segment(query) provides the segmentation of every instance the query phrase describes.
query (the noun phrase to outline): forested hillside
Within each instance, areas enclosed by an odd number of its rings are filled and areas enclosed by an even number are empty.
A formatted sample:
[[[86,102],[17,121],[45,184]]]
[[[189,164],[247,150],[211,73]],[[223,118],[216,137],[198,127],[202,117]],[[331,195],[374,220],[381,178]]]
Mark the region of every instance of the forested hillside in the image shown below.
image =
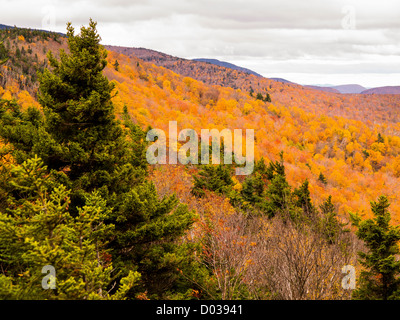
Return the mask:
[[[400,152],[400,95],[343,95],[275,81],[203,62],[186,60],[149,50],[102,46],[93,21],[77,33],[69,24],[66,37],[56,34],[16,28],[0,30],[0,135],[1,139],[0,216],[0,297],[5,299],[339,299],[398,298],[398,284],[395,280],[400,268],[394,261],[399,234],[396,228],[400,218]],[[255,129],[255,169],[250,176],[235,176],[234,165],[149,165],[146,160],[146,133],[152,127],[168,132],[169,121],[177,121],[178,129]],[[57,290],[41,290],[41,267],[52,265],[57,271]],[[342,267],[350,265],[356,268],[360,287],[353,291],[342,287]],[[379,233],[386,250],[378,251],[369,241],[375,232]],[[381,268],[377,270],[371,261],[379,261]]]

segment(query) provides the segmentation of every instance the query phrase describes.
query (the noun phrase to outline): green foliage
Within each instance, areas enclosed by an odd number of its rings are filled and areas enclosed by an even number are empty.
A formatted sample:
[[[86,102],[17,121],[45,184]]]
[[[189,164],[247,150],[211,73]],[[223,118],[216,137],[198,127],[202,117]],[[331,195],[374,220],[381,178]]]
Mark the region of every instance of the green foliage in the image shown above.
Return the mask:
[[[257,93],[256,98],[258,100],[263,100],[263,95],[261,93]]]
[[[96,191],[87,197],[85,204],[82,208],[78,208],[79,214],[73,218],[69,212],[69,191],[62,185],[55,182],[53,176],[47,174],[47,170],[40,158],[32,158],[20,165],[12,167],[10,184],[11,190],[8,204],[6,208],[7,213],[0,212],[0,262],[2,269],[8,271],[0,278],[0,298],[5,299],[108,299],[112,297],[105,291],[112,281],[112,264],[101,258],[107,255],[106,240],[113,230],[113,224],[105,225],[104,220],[110,211],[105,202]],[[56,271],[55,290],[44,290],[40,285],[41,281],[44,276],[41,272],[42,268],[48,265],[54,267]],[[137,281],[129,275],[120,282],[126,285],[118,293],[118,297],[122,299],[127,290],[126,286],[133,287]],[[18,194],[18,197],[12,197],[11,194]]]
[[[241,195],[244,201],[248,202],[253,205],[255,205],[258,203],[262,202],[264,195],[265,186],[265,182],[262,179],[261,175],[257,172],[249,177],[247,177],[244,182],[242,186]]]
[[[319,180],[322,184],[327,185],[327,181],[326,177],[321,173],[323,172],[321,172],[318,177],[318,182]]]
[[[194,247],[179,245],[179,239],[194,223],[194,214],[173,195],[159,199],[154,185],[147,181],[147,172],[145,132],[131,121],[125,107],[122,123],[115,118],[111,95],[113,86],[102,73],[106,65],[106,51],[101,45],[95,22],[90,21],[89,27],[83,27],[76,36],[70,23],[67,27],[69,53],[61,51],[58,61],[50,51],[47,56],[52,70],[46,70],[40,75],[39,100],[44,112],[31,108],[24,111],[13,101],[0,101],[0,137],[13,147],[7,150],[17,162],[12,171],[3,172],[0,188],[3,200],[0,204],[1,224],[0,254],[2,270],[10,270],[0,279],[2,296],[11,298],[90,299],[133,298],[145,292],[152,298],[165,298],[188,293],[195,285],[189,279],[198,271],[186,266],[186,278],[177,270],[194,260]],[[44,291],[40,286],[41,268],[50,264],[56,268],[57,289]],[[7,175],[14,178],[6,182]]]
[[[378,133],[378,136],[376,142],[380,143],[384,143],[385,142],[383,137],[382,137],[381,133]]]
[[[303,184],[298,188],[293,191],[293,195],[295,196],[295,205],[300,208],[302,208],[303,211],[306,216],[310,216],[313,215],[315,210],[312,204],[311,199],[309,188],[309,184],[308,180],[305,180]]]
[[[114,69],[117,71],[119,71],[119,64],[118,60],[115,60],[114,64],[113,65]]]
[[[205,190],[209,190],[221,194],[225,194],[233,184],[231,176],[231,171],[229,167],[222,164],[218,165],[205,165],[199,173],[198,176],[194,176],[194,186],[192,190],[193,194],[200,197],[205,195]]]
[[[2,76],[0,71],[0,86],[4,87],[7,83],[16,81],[21,89],[26,90],[33,96],[36,96],[38,82],[37,71],[42,72],[46,66],[46,61],[39,61],[37,54],[32,55],[32,50],[30,46],[26,50],[24,45],[20,47],[18,37],[23,36],[25,40],[23,41],[29,44],[35,42],[59,38],[59,35],[48,32],[23,28],[11,27],[13,28],[8,28],[0,29],[0,37],[6,45],[0,45],[0,65],[7,61],[7,76]]]
[[[267,197],[266,206],[266,213],[269,217],[273,217],[277,214],[285,214],[290,213],[293,202],[291,201],[291,197],[292,193],[291,188],[286,179],[285,175],[276,174],[272,179],[269,184],[266,192],[266,199]]]
[[[275,176],[279,175],[283,177],[285,177],[286,176],[285,171],[283,156],[283,152],[281,152],[279,156],[280,156],[280,160],[278,162],[278,160],[274,162],[271,161],[268,166],[265,170],[265,173],[267,180],[272,181]]]
[[[337,215],[337,211],[332,201],[332,197],[330,194],[327,199],[320,206],[320,211],[322,215],[320,222],[320,228],[323,235],[324,235],[328,242],[332,244],[336,242],[342,232],[348,232],[348,230],[343,227],[347,224],[339,222]]]
[[[373,219],[362,220],[360,216],[356,214],[350,214],[353,225],[358,228],[356,234],[365,244],[369,252],[359,252],[360,262],[363,267],[357,283],[357,288],[352,295],[352,299],[371,300],[379,300],[400,299],[399,292],[400,284],[399,280],[400,268],[400,263],[396,257],[399,253],[398,241],[400,240],[400,232],[399,227],[390,225],[391,216],[388,210],[390,204],[386,196],[380,196],[377,202],[371,201],[371,209],[374,215]]]
[[[9,59],[8,52],[8,51],[3,44],[3,41],[1,41],[0,44],[0,66],[5,63]]]
[[[266,93],[265,98],[262,93],[257,93],[256,98],[257,100],[261,100],[265,102],[271,102],[271,97],[269,93]],[[250,96],[253,96],[254,91],[250,91]]]

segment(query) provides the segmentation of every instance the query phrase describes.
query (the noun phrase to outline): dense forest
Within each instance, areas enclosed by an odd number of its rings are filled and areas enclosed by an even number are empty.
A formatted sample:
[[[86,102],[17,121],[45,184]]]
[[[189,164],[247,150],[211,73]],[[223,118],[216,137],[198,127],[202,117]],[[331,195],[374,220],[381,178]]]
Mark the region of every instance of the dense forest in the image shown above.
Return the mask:
[[[396,192],[400,187],[400,128],[398,123],[400,95],[341,95],[283,83],[209,64],[154,54],[157,59],[119,50],[103,46],[93,20],[78,33],[68,23],[66,35],[28,29],[4,28],[0,32],[0,299],[164,299],[168,300],[211,299],[309,300],[400,299],[399,229],[400,203]],[[168,129],[168,121],[177,121],[180,129],[255,129],[255,165],[251,175],[235,176],[235,164],[200,164],[150,165],[146,158],[147,134],[151,128]],[[343,285],[343,267],[355,269],[356,286]],[[51,268],[56,275],[42,279]]]

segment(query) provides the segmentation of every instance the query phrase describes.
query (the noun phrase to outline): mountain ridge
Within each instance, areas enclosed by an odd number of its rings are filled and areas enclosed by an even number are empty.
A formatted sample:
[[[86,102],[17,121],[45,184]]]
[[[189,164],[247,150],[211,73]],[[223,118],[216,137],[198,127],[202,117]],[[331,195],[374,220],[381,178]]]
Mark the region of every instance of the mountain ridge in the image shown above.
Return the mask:
[[[400,86],[383,86],[382,87],[378,87],[367,89],[360,93],[362,94],[400,94]]]
[[[262,75],[252,70],[242,67],[238,66],[234,64],[216,59],[202,58],[196,58],[191,60],[196,61],[205,62],[233,69],[255,75],[256,76],[263,77]]]

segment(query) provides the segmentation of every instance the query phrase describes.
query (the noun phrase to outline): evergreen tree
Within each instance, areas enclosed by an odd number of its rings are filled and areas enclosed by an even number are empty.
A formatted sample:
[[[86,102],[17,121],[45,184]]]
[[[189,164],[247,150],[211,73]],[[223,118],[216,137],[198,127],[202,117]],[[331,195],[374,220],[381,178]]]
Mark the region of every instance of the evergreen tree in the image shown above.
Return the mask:
[[[45,151],[41,155],[47,165],[52,169],[69,171],[68,175],[78,187],[88,191],[101,187],[106,184],[111,185],[113,173],[117,165],[122,165],[129,162],[129,155],[124,133],[121,126],[115,119],[114,110],[111,100],[111,92],[114,87],[102,73],[106,65],[106,51],[99,43],[101,39],[96,30],[96,23],[91,20],[88,28],[82,27],[81,34],[75,35],[74,30],[70,23],[67,25],[68,46],[70,53],[66,54],[64,50],[60,50],[60,62],[49,52],[48,57],[52,71],[46,69],[40,77],[39,101],[43,107],[46,118],[45,123],[46,132],[49,136],[51,143],[47,143],[40,148]]]
[[[222,164],[216,165],[210,165],[205,165],[199,172],[198,176],[194,176],[194,185],[192,191],[194,195],[199,197],[204,196],[206,190],[207,190],[222,194],[226,194],[229,190],[233,183],[231,176],[231,167]]]
[[[50,51],[48,55],[51,68],[40,75],[39,100],[43,108],[44,117],[38,110],[31,108],[24,112],[13,102],[0,104],[0,135],[13,146],[12,153],[17,163],[21,165],[38,155],[42,160],[47,173],[51,175],[56,183],[68,190],[68,215],[77,220],[86,209],[101,216],[101,224],[114,229],[112,234],[104,232],[104,239],[97,238],[98,232],[90,231],[93,224],[90,219],[74,223],[67,233],[69,239],[73,239],[73,233],[85,234],[95,245],[89,250],[96,255],[97,261],[104,270],[109,253],[113,266],[114,284],[107,288],[110,294],[118,294],[125,290],[130,298],[141,292],[147,292],[151,298],[168,297],[187,292],[193,285],[182,277],[178,269],[182,264],[189,265],[193,258],[194,247],[179,245],[178,240],[192,226],[194,215],[172,195],[159,199],[153,184],[147,180],[147,164],[144,156],[146,147],[145,134],[139,126],[133,124],[126,111],[123,116],[123,123],[116,120],[111,97],[113,86],[102,73],[106,65],[106,51],[100,44],[100,38],[96,30],[96,23],[90,20],[89,27],[83,27],[76,36],[70,23],[67,27],[69,54],[62,50],[58,61]],[[18,200],[22,195],[3,184],[2,192],[6,198],[12,195]],[[141,278],[140,284],[133,289],[128,285],[135,275]],[[97,256],[97,246],[100,242],[104,244],[106,254]],[[92,210],[88,203],[96,203]],[[44,237],[38,243],[49,241]],[[0,212],[8,209],[3,205]],[[83,297],[81,292],[74,297]],[[92,219],[99,221],[95,214]],[[36,219],[46,218],[38,215]]]
[[[243,187],[241,191],[241,195],[243,199],[253,205],[256,205],[262,203],[264,199],[264,196],[265,184],[262,179],[260,174],[256,171],[254,174],[246,178],[244,182],[243,183]]]
[[[400,269],[400,262],[395,258],[399,253],[398,241],[400,240],[400,231],[398,227],[390,225],[391,216],[388,210],[389,204],[387,197],[380,196],[377,202],[371,201],[371,209],[375,218],[362,221],[360,216],[356,214],[350,214],[352,222],[358,229],[356,233],[359,239],[363,240],[368,249],[368,253],[362,252],[359,253],[361,263],[364,269],[361,272],[358,281],[357,288],[352,295],[353,299],[370,300],[377,300],[400,299],[399,291],[400,285],[399,279]]]
[[[258,100],[263,100],[263,97],[261,93],[257,93],[256,98]]]
[[[0,66],[6,62],[9,58],[7,49],[4,47],[3,42],[2,40],[0,43]]]
[[[376,142],[380,143],[384,143],[384,139],[381,134],[382,133],[378,133],[378,136]]]
[[[314,212],[314,208],[312,204],[311,199],[309,188],[309,184],[308,180],[305,180],[303,184],[298,188],[293,191],[293,195],[296,197],[295,204],[297,207],[301,208],[306,216],[312,216]]]
[[[287,181],[285,176],[280,174],[276,174],[272,179],[269,184],[266,190],[266,199],[265,208],[266,213],[269,217],[273,217],[277,214],[287,214],[291,215],[293,205],[291,188]]]
[[[292,216],[293,203],[291,187],[290,186],[286,179],[285,166],[284,168],[283,152],[279,154],[281,160],[273,162],[271,161],[266,169],[265,176],[269,182],[268,186],[266,190],[266,194],[265,211],[269,217],[273,217],[278,213],[287,213]]]
[[[19,48],[20,47],[17,47],[15,53],[16,56],[19,60],[21,57],[21,52]]]
[[[262,177],[263,178],[265,178],[266,173],[267,169],[267,167],[265,163],[265,161],[263,157],[261,157],[260,160],[256,161],[254,167],[254,172],[258,172]]]
[[[327,184],[327,180],[325,176],[324,176],[322,172],[321,171],[318,177],[318,181],[319,181],[325,185]]]
[[[345,232],[349,231],[342,228],[347,224],[343,223],[340,223],[337,217],[337,211],[332,201],[332,197],[330,194],[327,199],[320,206],[320,211],[322,215],[320,222],[321,231],[325,236],[328,242],[332,244],[336,241],[338,237],[341,232]]]
[[[119,64],[118,60],[115,60],[114,64],[113,65],[114,69],[117,71],[119,71]]]
[[[274,162],[271,161],[265,171],[266,178],[270,181],[272,181],[275,176],[278,175],[283,176],[281,177],[286,177],[284,164],[283,153],[284,152],[280,152],[279,156],[280,158],[279,162],[278,160]]]
[[[271,102],[271,98],[269,93],[267,93],[264,99],[265,102]]]
[[[13,166],[9,181],[10,192],[6,208],[7,214],[0,211],[0,269],[8,271],[0,276],[0,298],[5,299],[106,299],[115,298],[122,299],[125,295],[140,279],[140,274],[136,272],[131,272],[121,280],[121,285],[118,291],[112,296],[108,294],[107,289],[113,282],[113,269],[112,262],[103,258],[108,256],[106,240],[113,229],[113,225],[105,225],[104,220],[110,209],[106,208],[105,201],[95,192],[88,197],[84,207],[78,209],[79,213],[75,218],[69,214],[69,191],[62,185],[56,182],[53,175],[49,175],[41,159],[35,157],[26,161],[21,165]],[[41,283],[44,276],[41,269],[45,266],[51,266],[56,271],[53,290],[43,290]]]

